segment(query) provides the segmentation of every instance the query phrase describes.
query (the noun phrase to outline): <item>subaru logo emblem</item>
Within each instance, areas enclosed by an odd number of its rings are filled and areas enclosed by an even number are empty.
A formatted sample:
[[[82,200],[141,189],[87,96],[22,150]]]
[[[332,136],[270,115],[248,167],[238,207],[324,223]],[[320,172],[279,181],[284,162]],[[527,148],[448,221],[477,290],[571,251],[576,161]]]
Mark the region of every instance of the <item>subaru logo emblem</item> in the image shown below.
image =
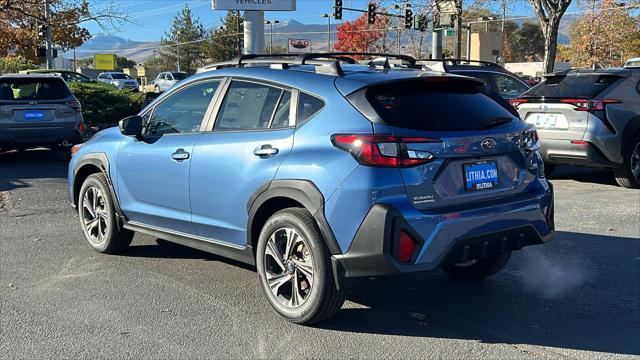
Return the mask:
[[[491,150],[495,150],[497,143],[497,142],[495,139],[491,138],[484,138],[486,139],[482,140],[480,144],[483,149],[491,151]]]

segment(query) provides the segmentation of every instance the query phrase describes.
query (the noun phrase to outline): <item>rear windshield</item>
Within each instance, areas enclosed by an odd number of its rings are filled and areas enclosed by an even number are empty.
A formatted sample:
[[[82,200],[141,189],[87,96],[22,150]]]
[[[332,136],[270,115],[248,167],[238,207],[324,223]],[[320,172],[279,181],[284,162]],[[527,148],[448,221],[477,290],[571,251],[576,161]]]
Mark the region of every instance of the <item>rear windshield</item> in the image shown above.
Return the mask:
[[[375,86],[367,90],[367,98],[376,112],[385,123],[394,126],[417,130],[434,131],[459,131],[483,129],[511,122],[517,118],[503,106],[499,104],[490,97],[480,92],[482,87],[466,81],[435,81],[423,79],[386,84]]]
[[[72,95],[68,88],[62,79],[58,77],[53,77],[49,78],[6,78],[0,79],[0,100],[57,100],[66,98]]]
[[[531,96],[560,97],[567,97],[592,98],[597,96],[620,78],[616,76],[606,75],[595,74],[591,75],[577,75],[557,76],[549,77],[543,82],[534,87],[522,96]]]
[[[188,75],[189,74],[178,72],[171,73],[172,74],[175,80],[181,80],[185,79]]]
[[[112,78],[115,79],[131,79],[131,77],[123,73],[112,73]]]

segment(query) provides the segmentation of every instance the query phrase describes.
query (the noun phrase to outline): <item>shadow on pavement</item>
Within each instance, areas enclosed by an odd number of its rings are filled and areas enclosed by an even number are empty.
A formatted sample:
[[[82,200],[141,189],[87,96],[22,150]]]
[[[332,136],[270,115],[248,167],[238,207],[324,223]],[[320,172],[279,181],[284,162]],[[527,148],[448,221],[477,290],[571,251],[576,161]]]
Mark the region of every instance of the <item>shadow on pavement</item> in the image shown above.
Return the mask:
[[[499,274],[483,282],[471,284],[453,282],[441,271],[367,280],[347,297],[362,307],[353,309],[343,309],[332,319],[318,327],[343,331],[406,336],[475,340],[487,343],[527,344],[572,349],[640,355],[640,239],[611,237],[567,232],[560,232],[555,242],[571,243],[560,248],[552,242],[547,245],[527,248],[515,253],[507,267]]]
[[[27,179],[54,178],[65,178],[67,175],[68,159],[66,153],[58,150],[38,149],[33,150],[0,152],[0,191],[9,191],[18,188],[30,186],[22,180]]]
[[[597,184],[610,185],[618,187],[618,185],[615,180],[612,170],[608,169],[603,169],[582,167],[563,165],[557,166],[557,167],[549,177],[549,180],[573,180],[586,183],[593,183]]]

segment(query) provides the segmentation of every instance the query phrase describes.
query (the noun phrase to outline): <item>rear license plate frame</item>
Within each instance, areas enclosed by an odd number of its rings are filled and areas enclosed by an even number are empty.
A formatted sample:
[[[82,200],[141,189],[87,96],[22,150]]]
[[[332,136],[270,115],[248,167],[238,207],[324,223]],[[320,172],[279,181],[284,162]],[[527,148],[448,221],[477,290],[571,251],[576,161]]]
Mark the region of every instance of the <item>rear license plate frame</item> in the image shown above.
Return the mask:
[[[462,173],[465,191],[470,193],[482,191],[495,189],[499,187],[500,182],[500,178],[498,170],[497,161],[495,160],[480,160],[474,161],[466,162],[462,164]],[[486,170],[495,170],[495,177],[487,177],[487,181],[478,181],[474,180],[470,182],[468,178],[468,169],[471,167],[490,167]],[[486,171],[482,170],[484,175]],[[479,184],[483,184],[479,187],[477,185]]]

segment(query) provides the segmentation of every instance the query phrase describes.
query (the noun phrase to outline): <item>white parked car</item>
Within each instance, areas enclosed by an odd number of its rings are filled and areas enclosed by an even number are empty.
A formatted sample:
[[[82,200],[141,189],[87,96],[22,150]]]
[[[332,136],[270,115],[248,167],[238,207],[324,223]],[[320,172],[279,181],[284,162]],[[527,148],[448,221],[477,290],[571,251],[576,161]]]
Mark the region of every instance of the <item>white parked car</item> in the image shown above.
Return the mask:
[[[128,75],[124,73],[120,72],[103,72],[97,77],[97,81],[106,83],[111,84],[120,89],[127,89],[139,91],[139,84],[136,79],[132,78]]]
[[[163,72],[158,74],[158,76],[153,80],[154,90],[157,93],[166,91],[180,81],[183,80],[189,76],[189,74],[184,72]]]

